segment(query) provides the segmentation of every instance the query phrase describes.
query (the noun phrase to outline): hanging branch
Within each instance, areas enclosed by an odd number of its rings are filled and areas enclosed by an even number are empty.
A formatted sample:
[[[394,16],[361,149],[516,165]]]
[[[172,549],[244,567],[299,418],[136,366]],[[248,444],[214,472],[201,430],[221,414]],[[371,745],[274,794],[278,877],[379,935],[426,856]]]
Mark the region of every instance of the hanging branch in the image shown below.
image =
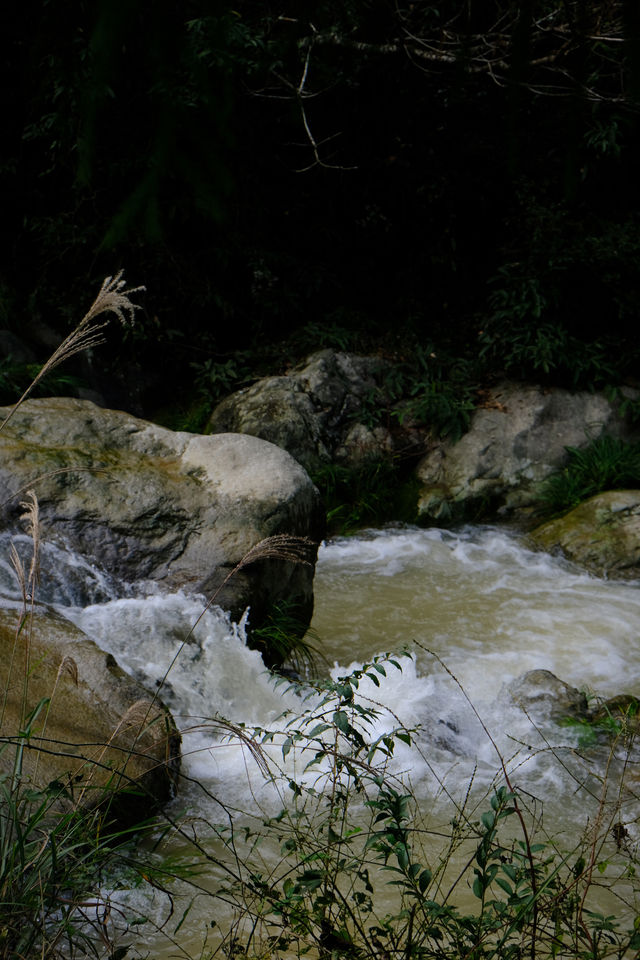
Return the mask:
[[[527,78],[519,81],[535,95],[574,96],[577,88],[587,100],[634,105],[626,90],[622,46],[626,43],[621,0],[610,0],[610,3],[590,3],[587,9],[588,29],[583,29],[582,20],[571,2],[560,3],[543,16],[532,18],[528,28],[529,56],[523,65]],[[316,31],[299,41],[300,49],[309,53],[314,46],[331,45],[358,52],[369,57],[406,56],[417,66],[430,72],[437,67],[455,66],[471,75],[486,74],[498,85],[513,84],[514,40],[518,30],[519,5],[511,5],[510,9],[501,14],[487,30],[479,33],[470,33],[463,29],[458,14],[429,33],[412,24],[411,10],[397,11],[399,34],[386,42],[377,43],[356,39],[333,29],[322,32]],[[584,83],[574,73],[572,60],[584,50],[585,43],[594,62],[589,72],[594,82]]]

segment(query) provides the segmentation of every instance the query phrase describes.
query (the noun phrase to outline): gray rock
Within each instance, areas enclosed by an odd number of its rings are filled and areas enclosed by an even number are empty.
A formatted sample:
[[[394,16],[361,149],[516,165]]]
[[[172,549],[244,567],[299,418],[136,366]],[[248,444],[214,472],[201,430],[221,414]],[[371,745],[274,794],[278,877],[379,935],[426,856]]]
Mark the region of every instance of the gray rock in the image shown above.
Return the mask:
[[[619,490],[606,492],[595,496],[576,507],[563,517],[546,522],[531,532],[530,537],[535,545],[549,552],[560,551],[568,559],[585,567],[597,575],[636,578],[640,577],[640,490]]]
[[[330,454],[323,442],[312,399],[303,390],[301,384],[291,377],[282,376],[263,379],[244,390],[239,391],[226,398],[215,408],[207,426],[207,433],[214,434],[225,432],[254,436],[270,442],[289,452],[297,461],[308,469],[315,469],[321,462],[330,462]]]
[[[602,394],[585,392],[571,393],[565,390],[505,383],[491,391],[484,403],[474,413],[469,432],[456,443],[441,442],[421,460],[416,472],[421,486],[419,512],[424,519],[439,521],[475,514],[480,516],[526,514],[535,504],[540,485],[550,474],[563,467],[568,459],[566,446],[582,447],[604,433],[626,436],[629,430],[613,403]]]
[[[111,813],[128,820],[146,819],[150,811],[174,795],[180,766],[180,736],[170,715],[161,702],[122,671],[112,656],[101,651],[93,641],[68,621],[53,612],[38,610],[20,631],[21,611],[3,608],[0,612],[0,688],[3,692],[2,732],[9,741],[0,752],[0,773],[12,773],[17,751],[10,738],[26,728],[26,718],[41,705],[33,720],[31,737],[24,741],[21,777],[42,790],[54,781],[64,787],[67,806],[91,806],[108,801]]]
[[[27,401],[0,433],[0,521],[8,530],[16,527],[21,510],[19,503],[31,486],[39,498],[42,538],[65,542],[79,552],[90,557],[124,582],[148,577],[167,585],[212,593],[248,551],[267,536],[286,534],[319,540],[323,532],[323,516],[319,494],[300,465],[282,449],[251,436],[233,435],[203,436],[173,432],[121,412],[102,409],[89,402],[66,398]],[[236,617],[251,605],[251,627],[259,626],[277,601],[284,599],[296,602],[301,621],[311,617],[314,548],[309,549],[309,566],[268,559],[245,568],[229,582],[218,602]]]
[[[236,432],[260,437],[285,449],[308,470],[314,471],[324,464],[333,462],[355,464],[369,457],[377,458],[392,449],[393,441],[390,432],[383,427],[369,428],[366,424],[367,412],[379,406],[383,396],[379,382],[385,363],[379,359],[325,350],[308,357],[304,364],[283,376],[262,379],[248,388],[237,392],[224,399],[212,413],[207,429],[209,433]]]
[[[503,693],[504,697],[521,708],[535,721],[551,720],[556,722],[568,717],[576,719],[588,717],[588,703],[584,693],[562,681],[551,672],[542,668],[529,671],[513,681]]]

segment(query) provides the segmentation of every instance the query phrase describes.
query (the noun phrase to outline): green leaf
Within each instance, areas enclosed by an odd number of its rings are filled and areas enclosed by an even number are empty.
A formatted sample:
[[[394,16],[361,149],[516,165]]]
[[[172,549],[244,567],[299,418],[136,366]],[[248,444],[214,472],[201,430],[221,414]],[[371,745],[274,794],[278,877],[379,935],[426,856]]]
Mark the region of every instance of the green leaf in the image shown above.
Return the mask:
[[[331,728],[330,724],[323,723],[319,723],[312,729],[308,735],[310,737],[314,737],[318,736],[322,733]]]
[[[348,735],[352,730],[347,714],[343,711],[336,711],[333,716],[333,720],[335,725],[343,734]]]
[[[399,866],[404,870],[408,867],[409,863],[409,855],[407,847],[404,843],[400,843],[396,845],[395,850],[394,850]]]
[[[481,820],[484,827],[488,830],[492,830],[495,825],[495,813],[488,811],[481,815]]]
[[[509,883],[501,877],[497,877],[496,880],[497,885],[499,886],[511,897],[514,893],[513,889]]]

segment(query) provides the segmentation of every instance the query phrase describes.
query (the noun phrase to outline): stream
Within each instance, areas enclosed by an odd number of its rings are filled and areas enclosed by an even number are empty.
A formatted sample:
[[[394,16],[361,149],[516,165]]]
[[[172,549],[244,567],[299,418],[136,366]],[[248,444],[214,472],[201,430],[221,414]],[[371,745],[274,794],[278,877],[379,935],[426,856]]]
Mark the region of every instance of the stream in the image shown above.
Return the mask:
[[[596,813],[585,801],[585,783],[597,806],[598,778],[579,749],[576,728],[558,724],[556,693],[521,680],[528,671],[545,670],[593,698],[640,692],[640,584],[598,579],[558,558],[530,550],[522,537],[502,528],[478,526],[456,530],[390,528],[332,540],[321,547],[315,581],[316,608],[310,637],[320,656],[320,668],[338,679],[381,653],[394,652],[401,669],[387,665],[379,686],[363,677],[357,695],[379,710],[372,737],[403,724],[413,729],[417,750],[398,742],[392,761],[393,772],[406,780],[434,822],[448,823],[455,805],[471,792],[484,800],[499,777],[503,761],[514,783],[544,809],[546,830],[569,837]],[[41,600],[53,603],[151,690],[164,681],[162,695],[183,731],[185,789],[172,806],[177,817],[186,810],[208,822],[218,818],[221,801],[229,809],[274,815],[282,802],[245,747],[210,721],[215,715],[250,728],[282,730],[289,717],[302,709],[300,695],[287,683],[276,684],[264,668],[259,654],[244,645],[244,623],[234,624],[216,607],[202,615],[203,601],[183,593],[163,594],[149,584],[123,585],[63,550],[44,549]],[[207,910],[182,931],[184,949],[197,951]],[[635,796],[629,797],[621,813],[631,843],[637,839]],[[176,956],[151,939],[147,945],[152,956]],[[10,571],[0,566],[0,589],[9,591]],[[274,743],[269,756],[282,765],[281,744]],[[294,750],[284,766],[295,773]],[[187,645],[182,641],[198,620]]]

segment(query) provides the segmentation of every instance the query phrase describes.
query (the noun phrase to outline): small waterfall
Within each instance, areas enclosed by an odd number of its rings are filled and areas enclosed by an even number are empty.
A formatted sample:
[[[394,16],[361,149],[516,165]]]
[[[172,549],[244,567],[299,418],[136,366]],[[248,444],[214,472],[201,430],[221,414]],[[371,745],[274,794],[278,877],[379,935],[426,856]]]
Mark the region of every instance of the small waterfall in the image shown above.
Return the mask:
[[[379,686],[364,676],[358,685],[357,698],[379,711],[370,732],[372,739],[402,724],[413,730],[414,747],[397,742],[390,769],[410,782],[429,815],[449,823],[452,804],[464,797],[471,783],[483,799],[503,761],[518,787],[545,806],[545,825],[561,832],[586,819],[585,795],[591,790],[597,804],[598,783],[579,746],[579,728],[562,725],[553,693],[528,691],[520,678],[529,671],[549,671],[571,686],[601,697],[640,692],[640,591],[636,582],[608,581],[591,576],[561,559],[530,550],[523,539],[501,528],[470,527],[455,531],[390,528],[323,544],[316,572],[314,631],[318,634],[326,671],[336,680],[384,652],[396,653],[401,670],[387,663]],[[313,695],[276,681],[245,641],[246,618],[236,624],[218,607],[205,610],[206,599],[178,591],[167,594],[148,582],[129,585],[59,546],[43,546],[40,600],[56,607],[169,705],[183,733],[185,787],[175,803],[208,821],[218,816],[220,803],[235,811],[258,810],[271,817],[283,803],[276,787],[268,782],[239,738],[230,736],[226,721],[246,729],[281,730],[313,702]],[[294,749],[284,758],[281,739],[264,751],[288,776],[299,780],[306,775]],[[15,578],[7,561],[8,541],[0,546],[0,594],[15,598]],[[13,539],[28,562],[30,545],[26,537]],[[635,843],[635,814],[627,817]],[[206,790],[189,787],[198,781]]]
[[[399,723],[418,730],[417,739],[429,762],[399,748],[397,766],[410,765],[414,788],[427,795],[438,788],[434,780],[446,776],[461,790],[472,773],[489,782],[498,765],[497,748],[519,766],[521,778],[536,780],[537,790],[554,795],[561,787],[556,769],[540,755],[540,744],[552,735],[556,746],[574,747],[576,737],[569,728],[563,733],[549,713],[551,705],[545,697],[522,710],[510,692],[519,677],[531,670],[549,670],[568,684],[602,696],[640,691],[640,591],[637,583],[608,581],[592,577],[558,558],[530,550],[522,539],[497,527],[470,527],[455,531],[394,528],[331,541],[321,547],[316,576],[316,612],[313,624],[333,677],[344,675],[379,653],[408,650],[412,656],[402,660],[402,672],[390,667],[380,689],[364,678],[358,695],[382,706],[377,735]],[[236,625],[219,607],[203,611],[206,599],[181,592],[164,593],[148,582],[127,584],[61,546],[42,545],[39,600],[52,604],[109,652],[152,692],[158,690],[184,732],[188,774],[217,786],[232,782],[235,801],[241,802],[244,782],[249,802],[251,786],[243,749],[228,743],[212,721],[220,717],[237,724],[266,729],[282,724],[281,714],[301,709],[301,695],[275,686],[258,653],[245,646],[245,620]],[[8,540],[0,545],[0,593],[15,596],[15,577],[8,563]],[[12,539],[28,563],[30,542],[20,535]]]

